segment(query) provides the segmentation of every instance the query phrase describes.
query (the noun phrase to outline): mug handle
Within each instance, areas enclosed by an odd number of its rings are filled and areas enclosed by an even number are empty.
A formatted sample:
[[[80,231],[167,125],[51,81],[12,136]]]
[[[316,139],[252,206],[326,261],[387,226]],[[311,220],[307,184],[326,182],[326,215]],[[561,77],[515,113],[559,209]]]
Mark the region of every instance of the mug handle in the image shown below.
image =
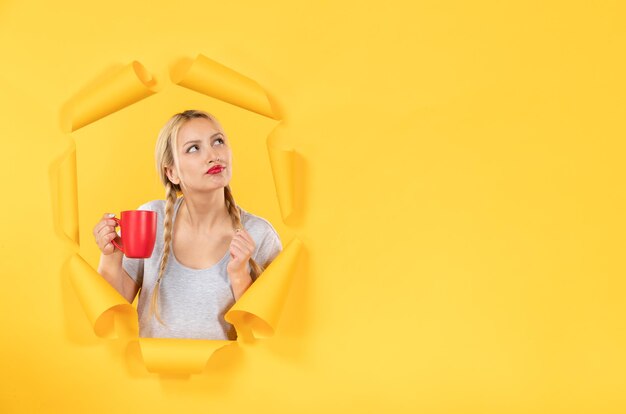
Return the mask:
[[[116,239],[112,239],[111,241],[114,245],[117,248],[125,254],[125,253],[123,249],[115,240]],[[121,228],[120,220],[117,218],[113,217],[112,219],[117,223],[116,227],[118,227],[119,226]]]

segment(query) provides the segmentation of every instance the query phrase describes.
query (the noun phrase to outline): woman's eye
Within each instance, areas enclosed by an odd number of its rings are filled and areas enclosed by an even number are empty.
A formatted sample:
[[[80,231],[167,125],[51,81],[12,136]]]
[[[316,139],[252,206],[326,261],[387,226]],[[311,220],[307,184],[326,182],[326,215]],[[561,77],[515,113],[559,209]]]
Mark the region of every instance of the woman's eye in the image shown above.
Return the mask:
[[[219,141],[221,145],[222,144],[225,142],[221,139],[221,138],[218,138],[213,142],[216,143]]]
[[[187,151],[187,153],[193,152],[197,152],[196,151],[192,151],[193,147],[194,148],[198,149],[198,146],[197,145],[193,145],[189,147]]]

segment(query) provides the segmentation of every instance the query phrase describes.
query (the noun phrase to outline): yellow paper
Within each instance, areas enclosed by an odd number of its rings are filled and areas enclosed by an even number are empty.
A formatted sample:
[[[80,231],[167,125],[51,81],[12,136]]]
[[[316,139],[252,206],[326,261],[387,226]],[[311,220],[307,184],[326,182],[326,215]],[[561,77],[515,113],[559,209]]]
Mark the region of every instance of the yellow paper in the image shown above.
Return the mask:
[[[267,140],[267,147],[270,159],[275,186],[283,220],[289,222],[295,209],[295,171],[296,153],[294,149],[285,144],[284,139],[279,138],[281,124],[274,129]]]
[[[70,260],[70,268],[72,284],[96,335],[103,338],[115,338],[131,336],[134,331],[135,337],[138,333],[137,324],[137,314],[134,308],[99,274],[76,253]]]
[[[298,257],[302,248],[302,242],[298,239],[293,239],[284,249],[225,315],[225,320],[234,325],[238,333],[248,339],[254,337],[259,338],[272,336],[278,324],[285,300],[288,294],[297,264]]]
[[[61,122],[64,132],[72,132],[108,115],[143,99],[155,93],[156,82],[143,65],[137,61],[133,61],[103,80],[83,90],[72,99],[66,103],[61,112]]]
[[[149,372],[163,374],[198,374],[203,371],[208,361],[215,352],[224,347],[229,346],[236,346],[236,341],[218,340],[182,339],[162,338],[139,338],[140,351],[146,367]]]
[[[249,342],[253,339],[272,336],[277,325],[297,266],[298,256],[302,248],[301,240],[293,239],[227,313],[225,319],[234,325],[239,338],[244,342]],[[136,310],[101,276],[78,255],[74,255],[70,260],[71,280],[77,295],[97,336],[104,338],[137,338],[138,331]],[[213,353],[219,349],[237,341],[179,339],[167,338],[138,338],[142,355],[148,371],[158,373],[200,373]]]
[[[172,72],[172,81],[179,85],[257,113],[273,119],[279,119],[268,98],[266,91],[255,81],[201,54],[193,61],[182,61]]]
[[[58,167],[57,178],[57,191],[58,189],[56,208],[55,212],[58,219],[56,222],[57,227],[71,240],[75,243],[79,244],[78,219],[76,169],[76,153],[73,146],[63,157]]]
[[[4,190],[0,210],[3,223],[0,238],[0,322],[4,335],[0,348],[0,413],[255,413],[266,410],[281,413],[622,414],[626,411],[626,286],[625,97],[626,2],[518,1],[399,1],[376,8],[359,1],[317,2],[309,7],[285,0],[235,2],[192,0],[184,3],[111,0],[107,3],[61,0],[54,2],[0,1],[0,105]],[[158,375],[147,371],[138,338],[125,337],[117,324],[118,304],[103,301],[90,322],[71,283],[68,260],[77,252],[95,270],[100,255],[90,230],[102,214],[130,209],[165,194],[154,172],[153,140],[170,115],[193,107],[215,113],[233,142],[237,165],[232,188],[237,202],[271,221],[286,244],[296,237],[305,244],[273,337],[219,348],[199,376]],[[293,176],[280,183],[286,169],[270,159],[264,138],[274,126],[273,119],[170,82],[170,69],[180,58],[199,54],[241,73],[280,98],[281,110],[269,103],[281,124],[279,150],[293,151]],[[87,85],[136,59],[164,86],[152,95],[65,135],[59,130],[59,107]],[[72,148],[67,139],[76,140],[76,183],[57,190],[49,172]],[[104,339],[94,333],[95,320],[106,311],[114,338]],[[77,206],[52,213],[75,185]],[[123,357],[127,345],[137,351],[130,367]],[[61,231],[60,214],[68,216]]]
[[[138,338],[137,311],[120,294],[79,255],[75,254],[70,260],[71,278],[75,291],[97,336],[104,338],[127,338],[138,342],[138,347],[128,347],[139,352],[149,372],[173,374],[196,374],[201,372],[214,352],[237,341],[195,340],[164,338]],[[297,257],[302,248],[302,241],[294,238],[225,316],[235,327],[240,342],[247,343],[254,339],[273,335],[297,267]],[[184,70],[184,76],[180,84],[266,116],[273,116],[265,91],[252,80],[200,55],[192,66]],[[96,91],[84,92],[71,100],[73,130],[133,103],[153,92],[147,89],[150,79],[146,78],[146,68],[138,70],[135,62],[98,87]],[[289,183],[293,183],[293,170],[289,151],[285,152],[275,144],[276,139],[267,137],[273,174],[281,182],[275,183],[282,211],[287,212],[286,217],[293,211],[293,193]],[[76,196],[76,152],[74,148],[61,165],[59,175],[63,177],[62,184],[58,188],[59,196],[68,207],[60,209],[58,219],[69,233],[76,222]],[[209,89],[201,85],[210,85]],[[73,239],[78,243],[78,236]]]

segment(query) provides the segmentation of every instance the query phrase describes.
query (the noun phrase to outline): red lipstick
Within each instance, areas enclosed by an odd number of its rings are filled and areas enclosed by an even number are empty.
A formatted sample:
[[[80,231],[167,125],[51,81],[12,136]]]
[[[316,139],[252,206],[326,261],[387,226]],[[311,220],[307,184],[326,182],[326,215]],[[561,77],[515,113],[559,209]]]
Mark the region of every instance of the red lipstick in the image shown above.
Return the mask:
[[[211,168],[206,172],[209,174],[217,174],[221,172],[224,168],[225,167],[219,166],[215,166]]]

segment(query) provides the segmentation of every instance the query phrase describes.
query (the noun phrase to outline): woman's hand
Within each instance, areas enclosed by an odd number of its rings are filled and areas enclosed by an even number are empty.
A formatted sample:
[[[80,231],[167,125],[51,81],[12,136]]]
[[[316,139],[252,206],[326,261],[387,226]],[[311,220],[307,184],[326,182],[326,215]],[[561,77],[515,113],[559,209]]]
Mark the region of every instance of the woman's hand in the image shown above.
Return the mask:
[[[231,275],[238,275],[245,274],[249,276],[248,263],[254,251],[256,246],[254,241],[247,231],[244,229],[238,229],[230,245],[230,260],[227,266],[227,272]]]
[[[96,240],[96,242],[103,255],[110,255],[114,253],[116,249],[114,245],[110,241],[117,238],[118,245],[121,241],[115,231],[116,223],[111,217],[115,216],[112,214],[104,214],[103,218],[96,224],[93,230],[93,234]]]
[[[237,230],[230,246],[230,261],[227,266],[227,270],[235,300],[239,299],[252,283],[252,279],[248,267],[248,263],[255,248],[255,242],[245,229]]]

